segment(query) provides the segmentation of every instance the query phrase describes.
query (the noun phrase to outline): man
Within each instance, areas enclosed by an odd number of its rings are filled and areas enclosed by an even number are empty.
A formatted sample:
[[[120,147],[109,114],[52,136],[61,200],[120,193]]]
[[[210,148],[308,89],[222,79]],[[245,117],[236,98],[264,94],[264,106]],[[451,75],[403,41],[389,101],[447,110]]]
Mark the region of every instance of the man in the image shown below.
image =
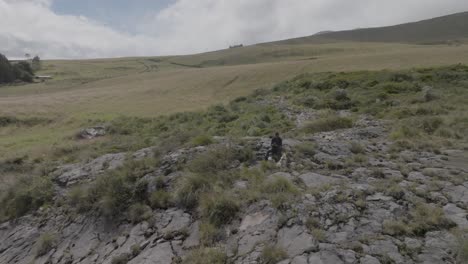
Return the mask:
[[[273,159],[277,162],[279,161],[282,155],[282,139],[279,134],[280,133],[276,133],[274,137],[272,138],[271,143],[271,149],[272,150],[268,151],[266,159],[267,157],[267,160],[270,153],[271,153]]]

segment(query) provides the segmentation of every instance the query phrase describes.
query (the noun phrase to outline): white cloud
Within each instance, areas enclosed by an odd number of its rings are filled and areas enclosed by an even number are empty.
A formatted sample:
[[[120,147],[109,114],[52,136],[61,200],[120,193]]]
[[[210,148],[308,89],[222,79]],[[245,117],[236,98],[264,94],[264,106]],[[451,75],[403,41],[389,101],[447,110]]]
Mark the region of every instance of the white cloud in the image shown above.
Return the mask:
[[[468,10],[468,0],[401,0],[387,1],[365,0],[190,0],[176,0],[166,9],[146,14],[144,20],[134,24],[138,34],[132,35],[120,32],[108,26],[81,16],[66,16],[55,14],[50,7],[53,0],[0,0],[0,52],[13,56],[20,56],[26,52],[34,54],[38,53],[48,58],[105,57],[167,54],[200,52],[223,48],[233,44],[242,43],[247,44],[309,35],[322,30],[333,30],[372,26],[379,26],[411,21]]]

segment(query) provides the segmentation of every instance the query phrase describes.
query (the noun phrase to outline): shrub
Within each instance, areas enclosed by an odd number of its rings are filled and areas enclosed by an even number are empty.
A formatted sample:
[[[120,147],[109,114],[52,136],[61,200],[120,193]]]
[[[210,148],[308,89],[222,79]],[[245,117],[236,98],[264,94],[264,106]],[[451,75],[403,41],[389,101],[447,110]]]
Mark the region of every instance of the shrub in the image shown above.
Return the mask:
[[[410,233],[410,229],[409,226],[402,221],[385,220],[383,224],[383,232],[386,234],[393,236],[401,236],[406,235]]]
[[[56,246],[56,237],[54,234],[48,233],[43,233],[38,239],[36,242],[35,248],[35,252],[37,258],[46,254]]]
[[[458,258],[459,263],[468,263],[468,239],[464,238],[459,238],[458,241],[457,260]]]
[[[200,208],[203,216],[209,220],[209,222],[217,227],[230,223],[240,209],[238,203],[231,197],[225,194],[211,194],[203,197]]]
[[[219,228],[210,223],[208,223],[204,222],[200,224],[200,243],[204,246],[212,246],[223,239],[224,235],[223,231]]]
[[[442,118],[440,117],[427,117],[422,119],[422,125],[421,123],[422,128],[426,133],[431,134],[432,134],[444,123]]]
[[[304,143],[302,144],[301,144],[296,147],[298,151],[304,155],[308,156],[312,156],[316,154],[316,148],[315,144],[311,143]]]
[[[24,215],[52,201],[54,194],[54,188],[51,179],[48,177],[21,177],[17,182],[8,189],[1,202],[0,212],[8,218],[16,218]]]
[[[333,116],[329,116],[329,117],[319,119],[309,123],[305,125],[306,126],[302,129],[307,133],[314,133],[332,131],[340,129],[350,128],[353,126],[353,122],[350,118],[346,117]]]
[[[150,204],[153,209],[166,209],[170,207],[172,202],[171,201],[172,198],[170,193],[164,190],[158,190],[160,191],[153,192],[150,197],[149,200]]]
[[[202,194],[207,192],[212,189],[212,183],[208,178],[195,174],[181,178],[175,191],[175,201],[178,206],[184,208],[188,209],[192,209],[198,205],[198,201],[201,195]]]
[[[94,185],[92,192],[98,202],[99,208],[102,213],[106,216],[111,217],[116,216],[122,213],[127,209],[130,204],[132,200],[133,188],[132,184],[126,176],[126,175],[117,172],[113,172],[99,178]]]
[[[287,179],[282,177],[277,177],[273,180],[271,180],[266,183],[263,188],[264,192],[271,194],[285,193],[294,194],[298,193],[298,191],[296,187]]]
[[[441,208],[432,206],[425,204],[420,204],[416,206],[413,212],[410,213],[410,223],[411,229],[413,234],[422,236],[426,233],[430,231],[441,229],[448,229],[457,226],[452,221],[446,218],[444,212]]]
[[[365,149],[360,143],[356,142],[351,142],[350,147],[351,148],[349,148],[352,153],[357,154],[363,154],[367,151]]]
[[[220,171],[228,169],[231,165],[233,161],[237,159],[239,154],[237,150],[227,147],[218,147],[208,151],[199,155],[193,160],[189,164],[189,169],[193,172],[200,173],[204,173],[215,174]]]
[[[275,264],[280,262],[288,257],[287,253],[282,249],[274,246],[266,246],[263,250],[261,255],[260,258],[260,263],[265,264]]]
[[[131,222],[135,224],[149,219],[151,218],[152,214],[151,208],[149,206],[138,203],[130,206],[128,210],[128,217]]]
[[[228,260],[228,258],[226,254],[218,248],[202,248],[192,251],[182,263],[183,264],[208,264],[206,263],[215,264],[226,264]]]
[[[203,134],[196,137],[191,140],[191,145],[194,146],[204,146],[209,145],[213,143],[213,139],[211,136],[204,134]]]
[[[130,259],[130,254],[126,253],[122,253],[124,254],[121,254],[112,258],[111,263],[112,264],[127,264]]]
[[[315,239],[320,242],[325,242],[326,240],[326,232],[323,230],[319,228],[312,228],[310,231],[310,232]]]
[[[394,184],[385,189],[385,194],[390,196],[396,199],[396,200],[400,200],[404,197],[405,193],[404,189],[398,185]]]

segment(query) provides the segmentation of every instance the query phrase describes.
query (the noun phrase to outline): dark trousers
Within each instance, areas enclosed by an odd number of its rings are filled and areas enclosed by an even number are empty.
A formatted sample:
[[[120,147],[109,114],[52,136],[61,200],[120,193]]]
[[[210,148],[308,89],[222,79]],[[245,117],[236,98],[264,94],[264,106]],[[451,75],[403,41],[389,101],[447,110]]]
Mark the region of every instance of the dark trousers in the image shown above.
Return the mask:
[[[271,156],[275,162],[278,162],[281,158],[282,154],[282,150],[281,147],[272,147],[271,150],[268,151],[266,155],[265,160],[269,160],[267,159]]]

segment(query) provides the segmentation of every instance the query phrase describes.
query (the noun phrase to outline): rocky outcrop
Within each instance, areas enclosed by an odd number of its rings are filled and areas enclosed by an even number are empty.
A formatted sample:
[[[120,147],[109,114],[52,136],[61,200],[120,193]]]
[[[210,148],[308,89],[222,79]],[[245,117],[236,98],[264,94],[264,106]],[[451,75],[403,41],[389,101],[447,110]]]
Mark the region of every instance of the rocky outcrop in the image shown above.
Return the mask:
[[[238,264],[260,263],[264,249],[269,246],[283,251],[284,257],[279,264],[309,264],[313,263],[334,264],[425,263],[455,263],[457,240],[466,235],[461,231],[456,235],[448,229],[455,224],[460,230],[467,230],[468,189],[467,166],[446,165],[451,156],[419,151],[405,151],[392,156],[385,123],[363,116],[353,128],[316,134],[294,139],[285,139],[286,149],[295,159],[290,167],[278,168],[266,176],[266,183],[283,177],[300,192],[283,207],[278,207],[266,199],[255,200],[243,208],[233,221],[222,227],[218,246],[224,251],[232,262]],[[115,222],[92,213],[81,215],[67,209],[58,207],[54,209],[43,208],[31,215],[0,225],[0,263],[114,263],[121,258],[133,264],[142,263],[160,264],[177,263],[192,250],[204,244],[199,212],[173,208],[151,211],[151,219],[140,223]],[[143,159],[154,154],[153,148],[148,148],[132,153],[108,154],[85,163],[67,165],[57,168],[53,174],[58,189],[63,191],[76,184],[92,181],[107,171],[118,168],[129,158]],[[156,181],[162,179],[165,186],[172,186],[177,178],[184,176],[178,168],[210,147],[197,147],[177,150],[160,157],[160,165],[142,178],[149,181],[148,190],[152,192],[159,188]],[[431,226],[422,231],[412,233],[397,224],[410,225],[412,221],[425,221],[413,218],[418,203],[428,204],[432,208],[440,208],[447,219],[446,226]],[[243,140],[257,153],[258,163],[263,159],[269,144],[269,138],[247,138]],[[296,147],[305,142],[313,142],[317,147],[316,154],[298,155]],[[54,238],[45,254],[38,256],[37,251],[44,233]],[[350,142],[359,142],[366,159],[354,161],[355,155],[350,149]],[[249,191],[249,181],[241,179],[232,184],[235,191]],[[227,139],[217,138],[217,144],[225,144]],[[259,164],[248,164],[252,168],[258,168]],[[427,212],[426,217],[431,217],[431,212]],[[239,168],[241,164],[232,165]]]

